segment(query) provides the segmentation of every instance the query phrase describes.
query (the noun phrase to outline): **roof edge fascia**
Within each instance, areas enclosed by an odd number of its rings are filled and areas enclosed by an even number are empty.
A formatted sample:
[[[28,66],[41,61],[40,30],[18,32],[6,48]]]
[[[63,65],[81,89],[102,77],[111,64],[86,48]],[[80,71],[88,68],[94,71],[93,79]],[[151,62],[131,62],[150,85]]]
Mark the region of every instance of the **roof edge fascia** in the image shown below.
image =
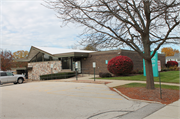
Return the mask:
[[[38,48],[34,46],[31,46],[30,51],[28,55],[27,59],[30,61],[34,56],[30,59],[29,60],[29,55],[32,51],[34,49],[38,51],[49,55],[54,57],[54,55],[52,55],[52,54]],[[37,55],[37,54],[36,53],[36,55]]]

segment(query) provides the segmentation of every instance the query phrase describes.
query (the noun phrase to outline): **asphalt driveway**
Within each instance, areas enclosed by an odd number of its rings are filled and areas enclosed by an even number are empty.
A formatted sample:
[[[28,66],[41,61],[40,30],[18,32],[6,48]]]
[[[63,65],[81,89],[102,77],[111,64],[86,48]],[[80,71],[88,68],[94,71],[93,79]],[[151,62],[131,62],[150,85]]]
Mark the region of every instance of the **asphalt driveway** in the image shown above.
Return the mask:
[[[18,85],[11,84],[7,84],[0,87],[0,119],[98,119],[114,119],[122,117],[122,115],[132,114],[137,111],[145,107],[149,108],[149,103],[138,101],[130,101],[124,98],[115,92],[111,91],[106,85],[102,84],[75,83],[69,82],[51,82],[45,81],[43,82],[36,82],[26,83]]]

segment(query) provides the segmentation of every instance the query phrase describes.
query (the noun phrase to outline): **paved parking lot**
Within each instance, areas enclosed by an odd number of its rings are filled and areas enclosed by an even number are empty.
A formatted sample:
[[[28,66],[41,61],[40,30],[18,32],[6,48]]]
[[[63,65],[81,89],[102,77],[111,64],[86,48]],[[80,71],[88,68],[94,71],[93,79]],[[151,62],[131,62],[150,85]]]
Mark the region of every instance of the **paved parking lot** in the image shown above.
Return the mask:
[[[21,84],[17,85],[11,84],[7,84],[0,87],[0,106],[1,110],[0,113],[1,119],[98,119],[109,119],[113,118],[114,119],[128,113],[130,113],[150,104],[148,103],[137,101],[131,101],[127,100],[115,92],[111,91],[106,85],[102,84],[75,83],[69,82],[51,82],[45,81],[43,82],[34,82]]]

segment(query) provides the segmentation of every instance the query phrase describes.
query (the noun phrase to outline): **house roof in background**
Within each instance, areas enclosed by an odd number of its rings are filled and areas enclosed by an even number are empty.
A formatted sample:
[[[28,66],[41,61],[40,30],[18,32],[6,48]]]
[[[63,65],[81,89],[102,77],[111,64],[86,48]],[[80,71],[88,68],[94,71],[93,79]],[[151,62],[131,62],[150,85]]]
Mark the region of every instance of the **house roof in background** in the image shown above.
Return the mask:
[[[166,59],[180,59],[180,53],[175,53],[174,56],[167,56]]]

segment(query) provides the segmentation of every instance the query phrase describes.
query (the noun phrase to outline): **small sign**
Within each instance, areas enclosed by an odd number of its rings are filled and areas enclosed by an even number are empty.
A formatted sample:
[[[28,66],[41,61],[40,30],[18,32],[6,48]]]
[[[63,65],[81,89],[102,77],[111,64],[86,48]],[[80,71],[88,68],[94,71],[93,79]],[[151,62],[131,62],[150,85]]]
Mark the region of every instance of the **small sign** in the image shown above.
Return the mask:
[[[78,62],[75,62],[75,68],[78,68]]]
[[[51,64],[51,68],[53,68],[53,64]]]
[[[93,68],[96,68],[96,62],[93,62]]]
[[[108,64],[108,60],[105,60],[105,64]]]
[[[158,71],[158,53],[156,52],[154,56],[153,56],[151,60],[152,64],[153,74],[154,77],[158,77],[159,76]],[[146,76],[146,69],[145,65],[145,61],[143,58],[143,64],[144,76]],[[153,52],[153,50],[151,53],[152,56]]]
[[[161,71],[161,63],[159,59],[158,62],[158,71]]]

